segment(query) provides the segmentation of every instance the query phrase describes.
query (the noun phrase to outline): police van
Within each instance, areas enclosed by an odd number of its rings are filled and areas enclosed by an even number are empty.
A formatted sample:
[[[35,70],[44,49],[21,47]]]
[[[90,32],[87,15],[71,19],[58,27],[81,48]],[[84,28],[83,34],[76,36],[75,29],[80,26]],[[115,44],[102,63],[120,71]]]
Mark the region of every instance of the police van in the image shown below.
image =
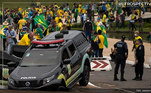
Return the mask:
[[[39,41],[36,40],[32,41],[32,45],[28,48],[20,62],[18,66],[13,70],[8,79],[8,88],[13,89],[37,89],[54,87],[57,88],[60,86],[64,86],[66,88],[72,88],[78,81],[81,86],[85,86],[87,85],[89,81],[89,77],[91,69],[90,64],[91,60],[90,45],[87,39],[84,34],[80,31],[56,31],[58,32],[53,32],[46,36],[46,37]],[[12,62],[8,65],[13,66],[13,62]]]

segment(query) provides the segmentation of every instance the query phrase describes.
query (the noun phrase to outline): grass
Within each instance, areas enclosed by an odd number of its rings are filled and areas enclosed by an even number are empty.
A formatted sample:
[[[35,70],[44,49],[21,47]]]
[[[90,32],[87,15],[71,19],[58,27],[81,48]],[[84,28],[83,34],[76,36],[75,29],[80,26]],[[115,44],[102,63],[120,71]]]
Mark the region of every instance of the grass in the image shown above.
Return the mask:
[[[151,31],[150,22],[144,22],[143,27],[143,32],[150,32]],[[116,31],[129,31],[129,21],[126,21],[125,23],[125,27],[123,28],[118,28],[114,30]],[[78,23],[77,24],[73,24],[72,29],[73,30],[82,30],[82,24]],[[136,30],[139,30],[137,21],[136,24]],[[111,30],[112,31],[114,31],[112,27]],[[115,26],[115,22],[113,25]],[[120,25],[120,24],[119,23],[119,25]]]

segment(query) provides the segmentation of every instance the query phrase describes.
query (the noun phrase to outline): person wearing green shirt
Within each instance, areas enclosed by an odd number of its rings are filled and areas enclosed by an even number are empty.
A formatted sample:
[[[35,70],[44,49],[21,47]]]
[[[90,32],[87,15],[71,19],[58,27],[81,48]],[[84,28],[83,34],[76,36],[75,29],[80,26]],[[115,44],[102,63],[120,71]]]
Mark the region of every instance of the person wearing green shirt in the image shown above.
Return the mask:
[[[75,22],[77,22],[78,12],[78,7],[76,6],[74,13]]]
[[[43,31],[40,25],[38,25],[38,28],[36,30],[36,34],[37,34],[41,37],[39,38],[43,38]]]
[[[94,32],[95,31],[97,31],[97,27],[94,21],[94,18],[91,19],[91,20]]]

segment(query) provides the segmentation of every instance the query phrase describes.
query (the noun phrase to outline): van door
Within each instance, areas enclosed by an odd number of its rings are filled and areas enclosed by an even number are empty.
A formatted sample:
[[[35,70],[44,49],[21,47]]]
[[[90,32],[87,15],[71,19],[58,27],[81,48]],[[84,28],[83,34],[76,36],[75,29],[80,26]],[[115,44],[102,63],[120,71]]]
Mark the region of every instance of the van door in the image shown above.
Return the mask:
[[[81,64],[82,60],[81,58],[80,60],[80,56],[79,53],[76,48],[74,44],[72,42],[68,47],[69,52],[70,56],[71,64],[70,62],[71,68],[71,72],[72,70],[71,75],[75,74],[75,72],[76,72],[80,69],[82,62]]]

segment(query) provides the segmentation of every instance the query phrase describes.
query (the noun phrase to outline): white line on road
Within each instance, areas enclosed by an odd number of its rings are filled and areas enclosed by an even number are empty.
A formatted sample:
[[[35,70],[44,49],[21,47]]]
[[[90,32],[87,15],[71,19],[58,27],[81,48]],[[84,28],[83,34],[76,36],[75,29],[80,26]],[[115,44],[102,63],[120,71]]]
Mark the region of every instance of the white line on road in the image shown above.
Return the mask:
[[[98,88],[103,88],[98,86],[97,86],[93,84],[90,82],[89,81],[88,85]]]

